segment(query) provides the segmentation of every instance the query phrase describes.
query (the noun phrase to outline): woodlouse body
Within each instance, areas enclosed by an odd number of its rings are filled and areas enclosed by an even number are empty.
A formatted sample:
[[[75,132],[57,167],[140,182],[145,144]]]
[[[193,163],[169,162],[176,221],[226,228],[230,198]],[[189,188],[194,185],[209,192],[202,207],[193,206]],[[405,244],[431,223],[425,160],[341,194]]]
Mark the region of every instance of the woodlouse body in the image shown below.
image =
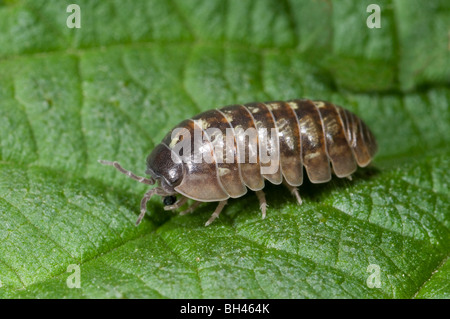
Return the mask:
[[[375,138],[364,122],[351,112],[328,102],[303,99],[302,100],[280,101],[229,106],[204,112],[180,123],[166,135],[161,144],[157,145],[147,159],[147,174],[152,175],[148,180],[123,169],[117,162],[102,161],[103,164],[112,165],[136,180],[149,184],[157,182],[159,186],[147,192],[141,203],[141,213],[138,224],[145,214],[147,201],[154,194],[164,196],[182,195],[182,198],[172,205],[168,205],[164,208],[169,210],[181,207],[189,198],[201,202],[220,201],[219,205],[207,224],[208,225],[219,215],[228,198],[242,197],[249,189],[255,191],[261,203],[261,209],[265,217],[266,204],[263,190],[265,179],[274,184],[284,183],[297,198],[300,204],[301,200],[296,187],[303,183],[303,166],[311,183],[322,183],[330,181],[333,172],[338,177],[350,177],[359,166],[364,167],[370,163],[377,149]],[[178,147],[186,135],[175,134],[180,131],[193,136],[200,130],[203,137],[200,143],[189,140],[191,152],[180,154]],[[226,145],[227,161],[220,160],[225,154],[218,155],[217,146]],[[262,145],[272,160],[270,164],[262,161]],[[252,128],[256,134],[244,135],[238,133]],[[199,156],[209,155],[210,161],[196,160]],[[209,136],[207,132],[209,128],[214,128],[215,136]],[[275,133],[275,138],[267,138],[269,130]],[[267,173],[268,164],[276,168]],[[193,211],[195,204],[189,208],[185,212]],[[257,161],[249,160],[252,155]]]

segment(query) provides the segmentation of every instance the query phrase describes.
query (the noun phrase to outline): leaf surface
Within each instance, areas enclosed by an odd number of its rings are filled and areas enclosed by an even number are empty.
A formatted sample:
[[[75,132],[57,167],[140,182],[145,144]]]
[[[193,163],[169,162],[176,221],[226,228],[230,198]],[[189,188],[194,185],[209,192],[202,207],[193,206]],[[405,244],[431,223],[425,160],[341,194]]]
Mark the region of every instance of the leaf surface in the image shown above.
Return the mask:
[[[79,1],[82,29],[69,29],[66,25],[68,1],[0,1],[0,222],[0,298],[418,298],[450,298],[450,268],[449,139],[450,63],[448,45],[450,7],[447,1],[380,1],[382,29],[369,29],[366,25],[368,1],[197,1],[193,0],[147,1]],[[237,103],[302,98],[330,100],[356,113],[370,126],[378,140],[379,151],[372,166],[358,170],[352,181],[334,178],[330,183],[315,185],[307,181],[299,188],[304,203],[300,207],[284,188],[267,184],[268,216],[262,221],[254,193],[231,201],[218,220],[208,227],[203,226],[214,209],[214,204],[204,204],[193,214],[184,217],[164,212],[160,200],[153,199],[148,206],[149,212],[140,227],[134,227],[144,187],[110,168],[99,165],[97,159],[117,160],[140,175],[145,171],[145,157],[175,124],[204,110]],[[81,289],[69,288],[74,274],[69,265],[79,265]],[[378,275],[380,287],[370,288]]]

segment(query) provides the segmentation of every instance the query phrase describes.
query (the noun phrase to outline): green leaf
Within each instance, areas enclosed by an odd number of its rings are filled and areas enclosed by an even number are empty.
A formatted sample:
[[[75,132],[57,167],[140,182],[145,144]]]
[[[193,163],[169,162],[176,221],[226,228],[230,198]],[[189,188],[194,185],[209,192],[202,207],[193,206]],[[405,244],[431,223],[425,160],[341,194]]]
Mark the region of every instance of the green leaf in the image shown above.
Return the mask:
[[[450,298],[450,207],[449,194],[450,62],[448,44],[450,9],[448,1],[380,1],[382,28],[370,30],[366,25],[368,1],[302,1],[298,0],[206,1],[195,0],[145,1],[76,1],[81,9],[81,29],[69,29],[66,25],[68,1],[1,1],[0,7],[0,298],[446,298]],[[117,160],[140,175],[145,171],[145,157],[174,124],[201,111],[230,104],[303,97],[330,100],[355,112],[372,128],[380,147],[372,166],[358,170],[352,181],[334,178],[330,183],[314,185],[307,181],[299,189],[304,202],[300,207],[283,187],[267,185],[268,217],[262,221],[254,193],[231,201],[219,219],[207,228],[203,226],[216,205],[204,203],[195,213],[185,216],[164,212],[161,201],[154,198],[148,205],[149,212],[140,227],[134,226],[145,187],[112,169],[98,164],[97,159]],[[81,288],[70,288],[79,269]],[[378,277],[380,287],[372,287]]]

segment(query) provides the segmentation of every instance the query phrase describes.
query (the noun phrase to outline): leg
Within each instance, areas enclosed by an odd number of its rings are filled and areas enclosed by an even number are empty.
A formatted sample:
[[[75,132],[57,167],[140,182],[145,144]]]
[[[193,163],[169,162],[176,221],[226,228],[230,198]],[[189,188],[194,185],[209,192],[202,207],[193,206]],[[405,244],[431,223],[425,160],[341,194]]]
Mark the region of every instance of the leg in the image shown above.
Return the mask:
[[[303,204],[302,203],[302,200],[298,191],[297,187],[292,186],[287,183],[288,182],[283,181],[284,185],[288,188],[291,193],[291,194],[295,196],[299,205]]]
[[[227,200],[223,201],[221,201],[214,212],[209,219],[205,224],[205,226],[209,226],[216,218],[218,218],[225,205],[227,204]]]
[[[259,200],[260,205],[260,209],[262,213],[262,218],[263,220],[266,216],[266,209],[268,205],[267,204],[264,192],[261,189],[260,191],[256,191],[256,194]]]
[[[117,162],[115,161],[113,162],[102,160],[97,161],[103,165],[112,166],[114,167],[122,173],[139,182],[142,183],[146,184],[151,185],[155,184],[155,182],[152,178],[148,179],[147,178],[138,176],[133,173],[132,172],[125,169]]]
[[[135,225],[137,226],[140,224],[146,213],[146,207],[147,203],[156,191],[155,191],[156,189],[155,188],[146,192],[143,197],[141,201],[140,208],[141,213],[140,214],[137,220]]]
[[[180,199],[172,205],[165,206],[164,209],[165,210],[172,210],[177,209],[184,205],[187,201],[188,199],[187,197],[183,197]]]
[[[151,198],[154,195],[164,196],[168,194],[162,189],[163,188],[157,187],[147,191],[144,195],[141,201],[140,208],[141,213],[140,214],[136,222],[136,226],[138,226],[144,217],[146,213],[146,209],[147,203]]]
[[[184,215],[190,213],[192,213],[202,202],[197,201],[195,202],[185,210],[181,212],[180,211],[180,215]]]

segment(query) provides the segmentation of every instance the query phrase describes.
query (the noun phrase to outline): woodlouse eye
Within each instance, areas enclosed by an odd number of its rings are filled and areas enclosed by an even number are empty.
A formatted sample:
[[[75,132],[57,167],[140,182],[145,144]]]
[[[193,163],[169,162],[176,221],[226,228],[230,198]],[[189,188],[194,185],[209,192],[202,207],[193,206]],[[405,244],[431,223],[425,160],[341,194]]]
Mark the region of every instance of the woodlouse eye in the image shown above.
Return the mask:
[[[174,196],[167,196],[163,198],[163,202],[165,206],[173,205],[176,201],[176,197]]]

